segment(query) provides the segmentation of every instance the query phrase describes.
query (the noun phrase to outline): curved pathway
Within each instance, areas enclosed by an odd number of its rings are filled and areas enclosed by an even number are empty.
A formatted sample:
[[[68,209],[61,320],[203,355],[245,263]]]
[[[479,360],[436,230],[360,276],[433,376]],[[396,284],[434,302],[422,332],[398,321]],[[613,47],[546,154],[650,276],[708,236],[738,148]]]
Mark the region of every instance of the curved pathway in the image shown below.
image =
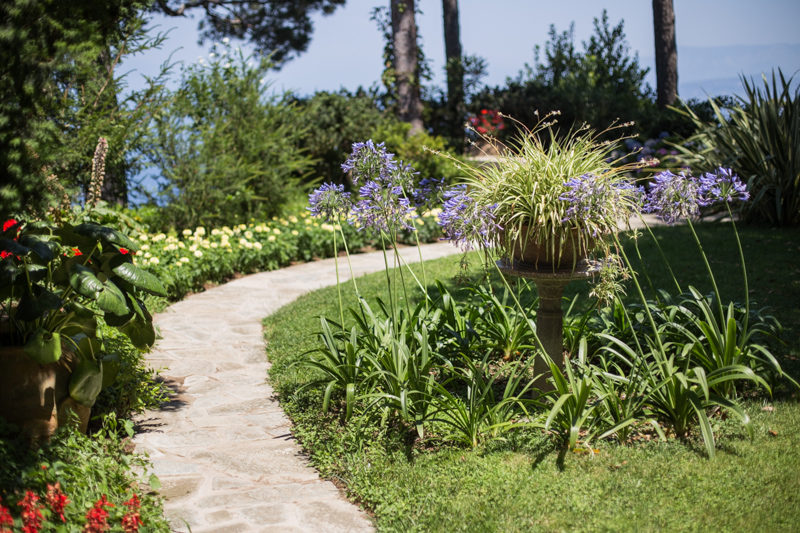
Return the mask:
[[[195,295],[173,305],[154,319],[162,337],[147,359],[175,389],[176,395],[160,409],[137,419],[141,432],[133,438],[138,451],[147,451],[162,485],[161,494],[166,497],[165,511],[175,531],[212,532],[372,531],[372,523],[365,513],[345,499],[333,483],[324,480],[309,466],[291,432],[291,426],[265,380],[269,367],[264,350],[262,319],[301,295],[336,282],[333,258],[248,276]],[[383,269],[383,255],[378,252],[352,256],[352,266],[356,276]],[[458,249],[446,242],[421,247],[425,261],[456,253]],[[407,262],[419,261],[418,249],[411,247],[399,250]],[[350,278],[346,262],[339,261],[342,280]]]

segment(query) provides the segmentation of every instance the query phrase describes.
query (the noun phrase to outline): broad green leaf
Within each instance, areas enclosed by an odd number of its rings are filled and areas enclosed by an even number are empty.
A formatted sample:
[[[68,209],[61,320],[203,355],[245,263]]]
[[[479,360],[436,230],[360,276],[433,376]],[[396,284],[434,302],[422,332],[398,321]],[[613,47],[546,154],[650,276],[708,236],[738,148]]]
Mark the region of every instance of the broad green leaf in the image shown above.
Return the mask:
[[[118,354],[114,353],[115,354],[109,354],[103,357],[101,361],[103,378],[102,389],[104,389],[114,384],[120,369],[120,358]]]
[[[103,283],[98,279],[90,268],[78,263],[74,263],[70,268],[70,284],[77,293],[92,300],[96,300],[103,289]]]
[[[94,404],[98,395],[102,389],[103,379],[102,367],[90,359],[83,358],[72,374],[69,386],[70,396],[79,403],[91,408]]]
[[[103,283],[103,289],[99,294],[97,298],[97,304],[99,308],[107,313],[112,313],[116,315],[123,316],[130,313],[126,303],[125,296],[116,285],[108,281]]]
[[[123,262],[112,268],[114,273],[137,288],[158,296],[167,297],[167,292],[157,277],[131,263]]]
[[[7,287],[13,285],[20,274],[24,274],[24,270],[20,267],[14,264],[12,260],[8,259],[0,261],[0,287]]]
[[[105,244],[110,244],[133,251],[138,251],[139,247],[137,243],[132,240],[122,233],[111,228],[94,224],[89,223],[79,225],[73,229],[79,235],[102,241]]]
[[[39,286],[34,286],[34,294],[29,293],[25,293],[20,300],[15,315],[15,319],[23,321],[33,321],[43,316],[46,311],[53,310],[57,310],[62,307],[63,301],[55,294]]]
[[[159,490],[161,487],[161,483],[159,479],[155,474],[151,474],[148,479],[148,483],[151,489],[155,491]]]
[[[128,336],[134,346],[141,350],[147,349],[153,345],[155,341],[155,330],[151,321],[144,321],[137,317],[124,326],[118,329],[123,333]]]
[[[55,243],[49,243],[33,235],[27,235],[20,239],[20,244],[28,248],[41,259],[46,262],[52,261],[56,255],[50,245]]]
[[[66,308],[67,311],[75,313],[75,316],[81,319],[92,319],[96,316],[93,311],[77,302],[73,301],[74,302],[70,302]]]
[[[61,356],[61,338],[59,333],[49,332],[40,327],[28,341],[24,346],[24,351],[34,360],[42,364],[52,363],[58,361]]]
[[[0,251],[4,251],[12,254],[16,256],[21,257],[27,255],[31,250],[14,240],[10,239],[0,239]]]

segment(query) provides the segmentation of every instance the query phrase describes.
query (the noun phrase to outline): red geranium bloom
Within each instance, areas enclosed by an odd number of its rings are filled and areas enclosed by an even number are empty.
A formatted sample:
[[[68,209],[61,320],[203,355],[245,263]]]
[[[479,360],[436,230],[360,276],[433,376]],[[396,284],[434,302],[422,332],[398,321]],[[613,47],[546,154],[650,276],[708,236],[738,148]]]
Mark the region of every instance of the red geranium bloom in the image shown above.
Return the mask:
[[[125,248],[119,248],[120,253],[124,254],[122,255],[127,255],[129,252],[129,250]]]
[[[13,525],[14,521],[9,509],[5,507],[0,504],[0,533],[12,533],[12,529],[10,529]],[[0,497],[0,503],[2,500]]]
[[[0,259],[5,259],[6,257],[10,257],[12,254],[10,252],[4,251],[0,251]]]
[[[17,222],[15,219],[10,219],[3,223],[3,231],[5,231],[14,225],[18,223]]]
[[[84,527],[84,533],[102,533],[107,531],[109,527],[107,521],[109,514],[103,507],[115,507],[112,503],[108,502],[104,494],[87,513],[85,517],[87,521]]]
[[[61,518],[62,522],[66,522],[66,519],[63,513],[65,507],[69,502],[68,498],[61,490],[60,483],[54,484],[56,485],[48,484],[47,501],[49,506],[53,513],[57,515]]]
[[[74,256],[79,256],[83,255],[79,248],[73,248]]]
[[[31,491],[26,491],[24,499],[17,504],[22,507],[22,511],[21,515],[23,523],[22,533],[38,533],[42,525],[43,516],[40,511],[40,506],[38,505],[39,497]]]

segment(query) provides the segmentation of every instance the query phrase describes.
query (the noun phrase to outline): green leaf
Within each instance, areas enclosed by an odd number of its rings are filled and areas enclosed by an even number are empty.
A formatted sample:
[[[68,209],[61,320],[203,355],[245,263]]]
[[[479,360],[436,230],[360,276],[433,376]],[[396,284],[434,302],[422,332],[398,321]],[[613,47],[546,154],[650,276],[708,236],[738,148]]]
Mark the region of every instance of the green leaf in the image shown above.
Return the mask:
[[[61,356],[61,339],[59,333],[49,332],[40,327],[28,341],[24,346],[24,351],[34,360],[42,364],[52,363],[58,361]]]
[[[110,244],[118,247],[125,248],[131,251],[138,251],[139,247],[137,243],[132,240],[122,233],[111,228],[91,223],[85,223],[74,228],[75,233],[79,235],[102,241],[105,244]]]
[[[49,310],[57,310],[62,307],[63,301],[55,294],[39,286],[35,286],[33,294],[29,293],[25,293],[20,300],[15,315],[16,319],[22,321],[32,321],[41,317]]]
[[[75,263],[70,268],[70,272],[69,276],[70,284],[77,293],[93,300],[97,299],[101,290],[103,290],[103,284],[95,275],[91,269],[79,263]]]
[[[138,317],[119,329],[123,333],[128,337],[136,348],[143,350],[152,346],[155,342],[155,330],[151,321],[145,321]]]
[[[24,272],[22,268],[16,265],[9,258],[4,260],[0,261],[0,287],[7,287],[13,285],[19,275]]]
[[[113,353],[115,354],[109,354],[103,357],[101,361],[103,378],[102,389],[104,389],[114,384],[120,369],[120,359],[119,354]]]
[[[0,239],[0,251],[4,251],[12,254],[19,257],[26,256],[31,250],[14,240],[8,239]]]
[[[137,288],[158,296],[167,297],[167,292],[157,277],[129,262],[123,262],[118,265],[111,268],[114,273]]]
[[[152,490],[156,491],[160,489],[162,485],[159,479],[155,474],[151,474],[149,477],[148,482],[149,485]]]
[[[69,386],[70,396],[77,402],[91,408],[94,404],[98,395],[102,389],[103,379],[103,374],[102,367],[97,364],[92,360],[84,358],[78,365],[72,375]]]
[[[106,312],[121,316],[127,315],[129,312],[124,295],[117,286],[107,280],[103,285],[103,289],[99,294],[97,298],[97,304],[100,309]]]
[[[28,248],[45,262],[49,262],[53,260],[56,255],[50,246],[50,244],[33,235],[27,235],[20,239],[20,244]]]

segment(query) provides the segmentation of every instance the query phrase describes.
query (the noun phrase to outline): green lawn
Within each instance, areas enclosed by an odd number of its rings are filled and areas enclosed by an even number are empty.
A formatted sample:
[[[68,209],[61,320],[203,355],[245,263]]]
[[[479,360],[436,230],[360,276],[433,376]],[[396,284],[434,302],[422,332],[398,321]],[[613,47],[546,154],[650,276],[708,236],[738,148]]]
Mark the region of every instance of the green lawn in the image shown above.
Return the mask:
[[[701,440],[636,443],[627,447],[601,441],[594,456],[563,451],[554,440],[534,429],[509,432],[506,441],[486,444],[474,450],[442,444],[431,438],[420,442],[407,431],[358,414],[345,426],[337,414],[321,415],[321,392],[314,390],[295,391],[312,376],[290,364],[315,346],[320,314],[338,318],[336,290],[332,287],[305,296],[267,319],[268,356],[273,364],[270,377],[295,425],[295,432],[324,476],[344,486],[351,497],[375,514],[378,529],[388,531],[647,531],[652,530],[795,531],[800,520],[800,411],[795,392],[781,386],[773,398],[755,395],[742,401],[756,426],[752,444],[737,421],[714,417],[717,451],[715,460],[707,460]],[[782,322],[787,345],[774,350],[794,377],[800,376],[800,230],[742,228],[741,235],[745,248],[752,298]],[[743,301],[744,293],[738,255],[729,226],[706,224],[698,228],[725,300]],[[693,285],[707,293],[711,286],[687,227],[654,229],[682,285]],[[647,269],[657,288],[674,287],[649,237],[642,237],[641,248]],[[458,255],[426,264],[429,283],[435,276],[457,290],[452,278],[459,270]],[[358,279],[362,293],[374,296],[385,292],[385,276],[377,274]],[[568,290],[568,296],[588,293],[588,283],[574,283]],[[476,265],[468,273],[474,281],[482,276]]]

